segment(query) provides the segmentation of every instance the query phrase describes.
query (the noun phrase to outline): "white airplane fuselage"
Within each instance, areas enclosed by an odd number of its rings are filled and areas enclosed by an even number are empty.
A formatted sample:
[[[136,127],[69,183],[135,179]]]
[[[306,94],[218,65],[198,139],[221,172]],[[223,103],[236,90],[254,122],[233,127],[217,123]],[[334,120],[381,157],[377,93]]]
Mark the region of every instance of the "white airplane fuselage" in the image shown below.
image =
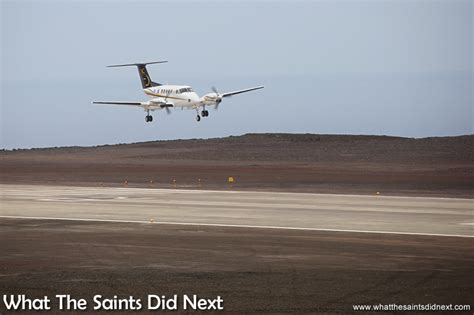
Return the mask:
[[[205,102],[204,99],[205,98],[201,99],[196,92],[194,92],[190,86],[180,85],[160,85],[143,89],[144,93],[150,97],[150,107],[154,107],[153,103],[159,104],[168,103],[172,103],[172,107],[177,108],[184,108],[191,109],[206,105],[213,105],[213,102]],[[156,109],[161,109],[162,107],[158,105]],[[154,110],[154,108],[150,108],[150,110]]]
[[[136,66],[138,71],[144,93],[151,98],[147,101],[93,101],[92,104],[119,105],[134,106],[143,108],[147,114],[145,118],[146,123],[154,120],[150,113],[151,111],[160,110],[166,110],[169,114],[171,108],[190,109],[196,110],[196,120],[200,121],[201,117],[209,117],[209,111],[205,109],[208,106],[215,106],[217,108],[224,98],[239,94],[261,89],[264,87],[260,86],[224,93],[220,93],[213,87],[213,92],[200,97],[197,94],[190,86],[184,85],[176,85],[162,84],[152,81],[145,67],[149,64],[163,63],[167,61],[155,61],[155,62],[112,65],[108,67],[121,67]]]

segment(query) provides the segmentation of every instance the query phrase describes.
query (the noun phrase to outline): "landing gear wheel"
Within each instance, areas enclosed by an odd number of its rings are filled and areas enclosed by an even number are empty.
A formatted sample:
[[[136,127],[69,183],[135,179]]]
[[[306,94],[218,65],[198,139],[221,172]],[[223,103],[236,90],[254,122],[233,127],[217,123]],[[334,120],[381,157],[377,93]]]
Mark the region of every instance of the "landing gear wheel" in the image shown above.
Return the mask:
[[[145,121],[148,122],[152,122],[153,121],[153,117],[151,115],[147,115],[145,118]]]
[[[201,116],[199,115],[198,116],[197,114],[196,119],[198,123],[201,119]]]

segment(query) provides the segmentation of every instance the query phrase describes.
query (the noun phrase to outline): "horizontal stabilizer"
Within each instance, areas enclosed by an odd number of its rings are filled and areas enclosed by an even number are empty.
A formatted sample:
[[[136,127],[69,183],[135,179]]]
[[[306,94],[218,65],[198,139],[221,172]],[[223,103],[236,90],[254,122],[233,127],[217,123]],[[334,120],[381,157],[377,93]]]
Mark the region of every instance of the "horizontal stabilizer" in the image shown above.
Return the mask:
[[[152,62],[136,63],[127,64],[111,65],[107,66],[108,67],[117,67],[134,66],[143,66],[151,64],[167,63],[169,61],[156,61]]]

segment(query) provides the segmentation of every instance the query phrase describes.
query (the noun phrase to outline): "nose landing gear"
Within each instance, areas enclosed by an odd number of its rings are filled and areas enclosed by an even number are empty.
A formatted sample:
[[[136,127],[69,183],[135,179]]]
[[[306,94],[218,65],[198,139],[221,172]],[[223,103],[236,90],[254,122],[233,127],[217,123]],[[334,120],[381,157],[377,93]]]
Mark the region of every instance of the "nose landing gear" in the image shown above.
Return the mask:
[[[209,112],[207,110],[203,110],[201,113],[202,116],[204,117],[208,117],[209,116]]]

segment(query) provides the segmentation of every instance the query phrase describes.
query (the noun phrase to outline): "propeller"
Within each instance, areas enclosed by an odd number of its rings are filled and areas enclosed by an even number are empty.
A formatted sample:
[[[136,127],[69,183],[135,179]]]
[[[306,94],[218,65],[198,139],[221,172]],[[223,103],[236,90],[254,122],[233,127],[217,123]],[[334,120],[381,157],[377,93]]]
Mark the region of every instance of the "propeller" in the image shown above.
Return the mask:
[[[212,91],[216,94],[215,103],[216,101],[215,109],[217,110],[219,106],[219,105],[222,101],[222,97],[221,96],[217,90],[214,86],[211,87]]]
[[[169,108],[169,107],[166,106],[165,108],[166,112],[168,115],[172,113],[171,112]],[[167,94],[165,100],[166,103],[167,99],[171,93],[171,89]]]

